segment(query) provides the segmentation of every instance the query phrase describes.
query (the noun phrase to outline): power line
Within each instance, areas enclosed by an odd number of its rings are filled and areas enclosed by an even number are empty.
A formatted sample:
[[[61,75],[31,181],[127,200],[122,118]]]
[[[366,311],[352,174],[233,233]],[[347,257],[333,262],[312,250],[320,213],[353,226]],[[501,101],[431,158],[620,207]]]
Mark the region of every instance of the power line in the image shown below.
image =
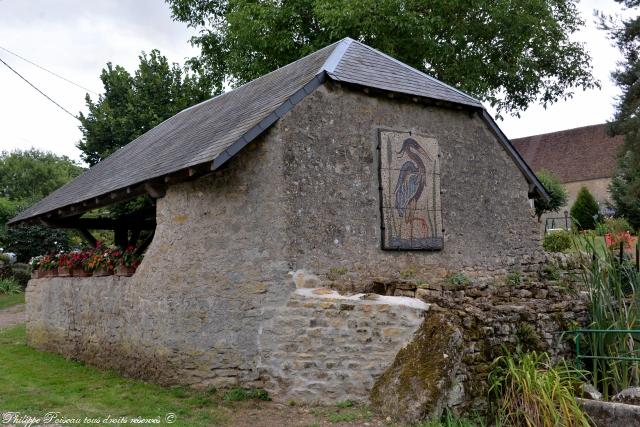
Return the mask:
[[[61,79],[82,89],[95,95],[99,95],[97,93],[85,87],[66,78],[54,72],[49,70],[42,66],[24,57],[1,46],[0,45],[0,49],[8,53],[17,57],[22,60],[43,70]]]
[[[42,95],[61,109],[72,117],[77,120],[79,120],[78,118],[51,98],[39,89],[14,69],[1,58],[0,57],[0,61],[23,80],[27,83]]]

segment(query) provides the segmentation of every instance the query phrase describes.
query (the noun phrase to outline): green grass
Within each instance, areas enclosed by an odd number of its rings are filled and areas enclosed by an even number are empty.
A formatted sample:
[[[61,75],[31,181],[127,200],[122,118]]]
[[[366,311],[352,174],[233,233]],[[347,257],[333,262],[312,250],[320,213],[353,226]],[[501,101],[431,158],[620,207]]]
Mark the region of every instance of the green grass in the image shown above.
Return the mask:
[[[355,407],[353,402],[347,401],[343,402],[338,403],[336,411],[328,412],[326,415],[327,420],[332,423],[360,421],[369,421],[372,419],[373,415],[367,406],[359,407]],[[349,402],[350,406],[345,403]]]
[[[6,308],[15,305],[24,303],[25,299],[24,293],[17,294],[0,294],[0,309]]]
[[[229,402],[250,400],[253,399],[266,401],[270,400],[268,392],[262,389],[249,389],[235,388],[227,391],[224,395],[223,400]]]
[[[113,418],[122,416],[148,418],[160,417],[162,426],[167,413],[175,414],[175,426],[207,426],[221,424],[224,420],[223,412],[214,392],[202,392],[180,387],[174,388],[165,388],[140,381],[123,378],[115,373],[103,371],[74,362],[54,354],[37,351],[26,346],[24,325],[0,331],[0,407],[4,411],[16,411],[33,416],[40,416],[51,411],[57,411],[62,416],[70,418],[103,418],[109,415]]]

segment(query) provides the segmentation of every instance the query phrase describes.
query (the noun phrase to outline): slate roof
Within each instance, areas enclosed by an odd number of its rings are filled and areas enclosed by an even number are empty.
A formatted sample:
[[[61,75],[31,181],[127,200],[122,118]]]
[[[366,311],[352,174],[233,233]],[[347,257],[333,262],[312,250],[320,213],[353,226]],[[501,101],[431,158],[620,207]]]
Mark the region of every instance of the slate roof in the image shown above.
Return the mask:
[[[606,134],[606,124],[599,124],[555,132],[521,138],[511,140],[514,146],[534,171],[545,169],[557,175],[563,183],[576,182],[602,178],[612,178],[616,165],[616,155],[624,140],[623,136],[611,137]]]
[[[359,42],[346,38],[233,90],[186,109],[168,119],[120,149],[73,180],[22,212],[9,222],[12,224],[55,212],[59,209],[80,206],[84,202],[101,198],[118,191],[130,191],[132,187],[195,166],[211,162],[211,169],[218,168],[321,84],[328,78],[337,81],[477,108],[489,123],[532,185],[546,198],[545,190],[497,127],[478,100],[380,52]],[[90,209],[78,208],[76,213]]]

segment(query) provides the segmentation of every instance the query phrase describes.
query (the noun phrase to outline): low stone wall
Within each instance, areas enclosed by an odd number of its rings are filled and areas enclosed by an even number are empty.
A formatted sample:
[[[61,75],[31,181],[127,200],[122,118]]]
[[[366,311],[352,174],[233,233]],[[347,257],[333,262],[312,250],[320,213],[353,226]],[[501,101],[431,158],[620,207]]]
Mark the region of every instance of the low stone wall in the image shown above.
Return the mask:
[[[636,426],[640,425],[640,406],[631,405],[620,403],[581,399],[577,399],[583,409],[589,416],[596,427],[625,426]]]
[[[471,281],[455,285],[449,274],[435,272],[428,282],[419,277],[378,278],[358,283],[345,281],[344,273],[330,279],[302,271],[279,281],[242,284],[213,283],[208,286],[195,286],[185,293],[182,283],[148,281],[145,277],[55,278],[31,280],[27,289],[27,337],[30,345],[102,367],[112,368],[130,376],[148,379],[163,384],[184,384],[199,387],[246,386],[265,387],[276,400],[330,403],[347,399],[376,402],[377,407],[407,422],[426,416],[438,416],[446,407],[458,412],[486,410],[487,378],[493,360],[506,349],[547,350],[554,358],[571,354],[572,346],[562,332],[587,321],[586,295],[581,288],[575,265],[564,258],[518,266],[518,270],[469,269],[458,272]]]
[[[263,378],[267,379],[265,386],[279,401],[298,400],[317,403],[332,403],[349,399],[366,401],[376,379],[389,367],[398,351],[410,342],[414,333],[422,323],[429,305],[412,298],[371,295],[367,296],[360,294],[346,297],[327,289],[299,289],[262,330],[260,371]]]
[[[27,289],[27,337],[29,345],[102,367],[115,369],[130,376],[148,379],[163,384],[185,384],[202,387],[242,385],[264,387],[277,399],[327,403],[348,399],[366,401],[375,380],[391,364],[396,353],[408,342],[421,323],[428,306],[415,298],[355,295],[346,298],[329,289],[295,289],[292,283],[280,285],[290,291],[279,307],[269,310],[267,305],[260,307],[255,298],[271,292],[266,286],[238,287],[236,297],[241,304],[232,304],[220,294],[199,301],[186,297],[176,298],[169,289],[164,296],[150,294],[139,279],[110,276],[93,278],[50,278],[31,280]],[[247,352],[255,347],[258,351],[254,354]]]

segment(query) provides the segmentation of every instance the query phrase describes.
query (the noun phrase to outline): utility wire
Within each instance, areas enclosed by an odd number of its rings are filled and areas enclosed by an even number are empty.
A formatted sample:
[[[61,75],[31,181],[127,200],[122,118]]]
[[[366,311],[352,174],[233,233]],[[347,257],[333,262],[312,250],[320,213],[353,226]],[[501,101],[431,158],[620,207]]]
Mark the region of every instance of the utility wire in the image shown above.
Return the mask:
[[[47,95],[39,89],[14,69],[1,58],[0,57],[0,61],[23,80],[27,83],[42,95],[61,109],[72,117],[77,120],[79,120],[78,118]]]
[[[42,66],[28,59],[23,57],[18,54],[7,49],[1,46],[0,45],[0,49],[8,53],[17,57],[22,60],[43,70],[61,79],[82,89],[95,95],[99,95],[97,93],[87,88],[68,79],[54,72],[49,70]]]

